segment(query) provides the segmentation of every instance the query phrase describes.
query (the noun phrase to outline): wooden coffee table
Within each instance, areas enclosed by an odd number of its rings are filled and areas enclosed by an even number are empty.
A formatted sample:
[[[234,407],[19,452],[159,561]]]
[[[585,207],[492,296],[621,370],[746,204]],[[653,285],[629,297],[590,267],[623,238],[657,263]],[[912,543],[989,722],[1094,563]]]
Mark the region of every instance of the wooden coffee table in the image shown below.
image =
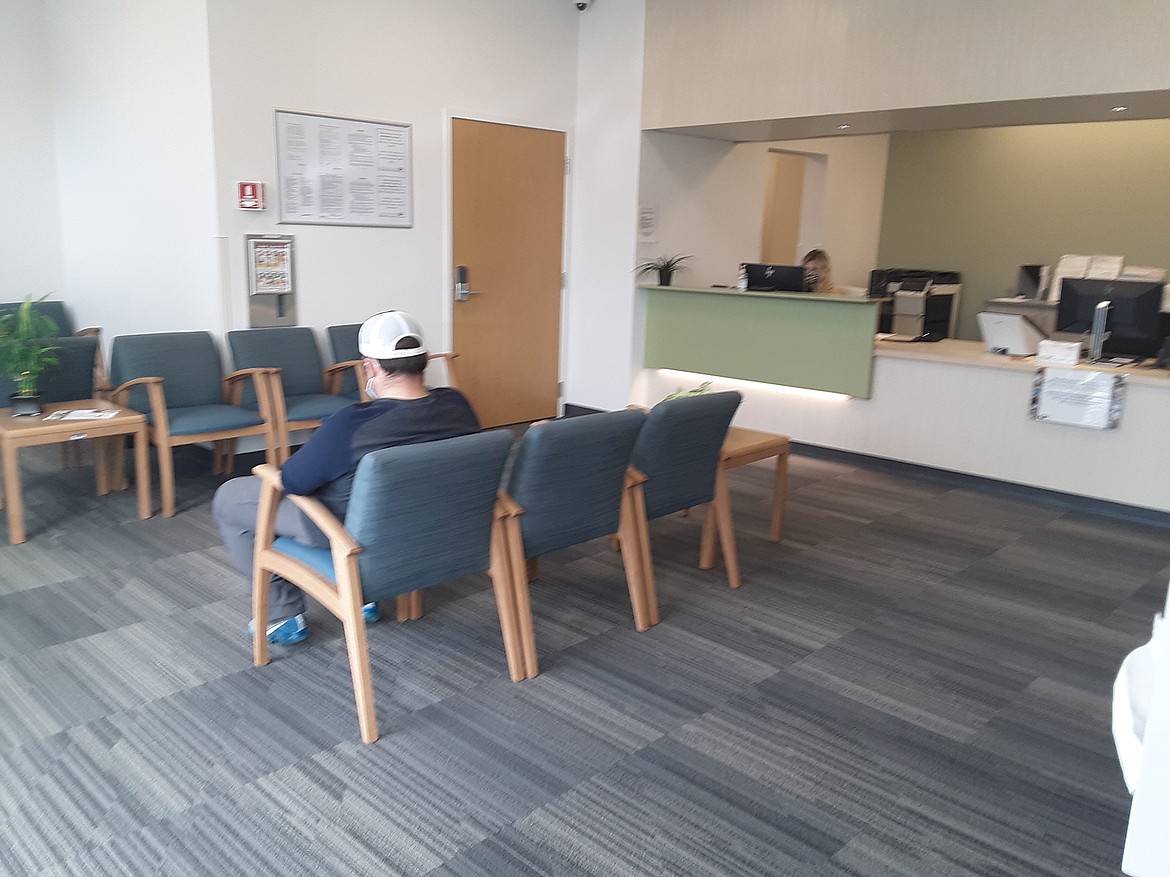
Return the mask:
[[[787,491],[787,466],[791,440],[786,436],[730,426],[721,453],[721,465],[725,470],[770,458],[777,457],[773,487],[773,503],[770,534],[771,541],[778,542],[783,539],[783,523]]]
[[[0,448],[2,452],[9,540],[12,545],[26,541],[22,489],[19,462],[20,448],[95,438],[95,476],[98,496],[108,494],[114,481],[110,468],[109,437],[134,435],[136,479],[139,519],[151,517],[149,459],[149,434],[146,416],[101,399],[89,399],[45,405],[42,416],[13,417],[10,409],[0,409]],[[63,420],[46,420],[45,416],[55,411],[80,409],[116,410],[116,415],[107,419]]]

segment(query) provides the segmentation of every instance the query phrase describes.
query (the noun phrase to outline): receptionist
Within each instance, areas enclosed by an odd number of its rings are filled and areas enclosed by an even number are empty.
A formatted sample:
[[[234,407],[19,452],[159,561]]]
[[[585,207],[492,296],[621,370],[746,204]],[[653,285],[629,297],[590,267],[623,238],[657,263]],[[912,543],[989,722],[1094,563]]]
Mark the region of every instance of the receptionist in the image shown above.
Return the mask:
[[[826,252],[822,249],[812,249],[801,259],[801,264],[806,272],[806,282],[811,292],[819,294],[842,294],[832,281],[829,259]]]

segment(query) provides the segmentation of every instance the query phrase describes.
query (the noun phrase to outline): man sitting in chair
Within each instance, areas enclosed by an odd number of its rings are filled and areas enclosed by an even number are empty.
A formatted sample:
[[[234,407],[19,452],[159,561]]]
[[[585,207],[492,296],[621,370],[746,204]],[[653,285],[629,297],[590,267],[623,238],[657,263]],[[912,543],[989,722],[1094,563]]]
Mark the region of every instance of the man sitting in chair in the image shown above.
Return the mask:
[[[419,324],[405,312],[393,310],[371,316],[359,329],[359,348],[368,378],[366,390],[372,401],[355,403],[332,414],[285,463],[280,471],[285,492],[320,499],[340,520],[344,520],[356,468],[364,454],[385,448],[450,438],[480,431],[478,420],[467,399],[457,390],[445,387],[428,390],[422,381],[428,357]],[[235,566],[251,581],[260,481],[252,475],[224,482],[215,495],[212,511]],[[267,638],[270,643],[289,645],[303,641],[310,634],[304,620],[304,597],[301,590],[275,575],[270,587]],[[315,547],[328,547],[329,543],[319,529],[286,498],[277,509],[276,533]],[[376,603],[362,607],[367,623],[380,617]]]

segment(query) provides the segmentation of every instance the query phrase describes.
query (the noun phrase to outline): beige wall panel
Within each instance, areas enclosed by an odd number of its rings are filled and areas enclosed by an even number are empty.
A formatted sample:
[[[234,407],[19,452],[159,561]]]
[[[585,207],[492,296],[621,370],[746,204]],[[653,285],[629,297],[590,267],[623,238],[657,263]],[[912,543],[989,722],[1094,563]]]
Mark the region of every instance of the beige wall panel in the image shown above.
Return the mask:
[[[1024,3],[1011,0],[766,0],[647,0],[643,124],[648,128],[1023,99],[1028,98],[1165,89],[1170,87],[1170,58],[1164,39],[1170,31],[1170,4],[1162,0],[1135,0],[1105,5],[1095,0],[1040,0]]]
[[[1124,255],[1129,263],[1170,268],[1170,161],[1170,120],[1142,121],[891,134],[879,257],[880,264],[962,271],[964,288],[959,334],[965,338],[979,338],[975,317],[986,299],[1010,294],[1019,264],[1053,264],[1065,253]]]

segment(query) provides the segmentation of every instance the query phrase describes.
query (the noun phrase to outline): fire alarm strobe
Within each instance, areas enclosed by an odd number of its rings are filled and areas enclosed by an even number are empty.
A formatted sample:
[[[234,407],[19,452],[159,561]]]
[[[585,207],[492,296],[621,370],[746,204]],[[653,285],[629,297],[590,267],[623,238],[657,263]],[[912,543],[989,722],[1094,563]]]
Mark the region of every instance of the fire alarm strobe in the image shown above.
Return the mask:
[[[260,182],[237,182],[238,196],[238,208],[242,210],[265,210],[265,199],[264,184]]]

